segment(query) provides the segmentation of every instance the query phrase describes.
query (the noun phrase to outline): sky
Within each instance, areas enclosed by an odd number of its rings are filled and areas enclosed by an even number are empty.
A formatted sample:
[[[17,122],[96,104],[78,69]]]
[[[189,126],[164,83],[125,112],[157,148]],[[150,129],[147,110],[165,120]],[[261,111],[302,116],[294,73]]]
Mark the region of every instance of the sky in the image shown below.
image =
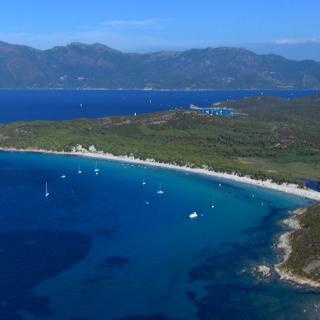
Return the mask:
[[[318,55],[320,61],[320,0],[312,0],[200,0],[196,1],[192,0],[89,0],[7,0],[1,1],[0,22],[0,40],[12,43],[25,44],[41,49],[45,49],[74,42],[94,43],[99,42],[123,51],[140,52],[162,50],[182,50],[195,47],[199,48],[223,46],[231,46],[246,47],[257,51],[280,50],[289,53],[294,49],[297,55],[303,57],[305,51],[312,55]]]

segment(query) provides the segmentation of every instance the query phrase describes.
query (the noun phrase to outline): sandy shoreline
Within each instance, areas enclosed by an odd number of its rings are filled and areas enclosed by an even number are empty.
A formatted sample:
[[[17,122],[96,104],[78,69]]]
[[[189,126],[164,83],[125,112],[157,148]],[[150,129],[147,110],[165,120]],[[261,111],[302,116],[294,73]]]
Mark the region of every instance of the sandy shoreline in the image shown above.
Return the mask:
[[[320,201],[320,192],[305,188],[302,188],[297,185],[291,184],[279,184],[275,183],[270,180],[263,181],[250,178],[246,176],[240,176],[233,174],[213,171],[202,168],[193,168],[189,167],[157,162],[152,159],[141,160],[130,156],[115,156],[111,154],[97,151],[88,151],[80,146],[80,150],[69,152],[61,152],[44,150],[28,149],[0,148],[0,151],[11,152],[19,152],[36,153],[54,155],[77,156],[110,161],[126,162],[128,163],[162,168],[191,173],[220,178],[264,188],[282,192],[317,201]],[[292,213],[292,216],[282,222],[292,230],[282,234],[278,239],[277,248],[283,250],[284,253],[282,261],[274,266],[275,272],[279,275],[280,279],[302,285],[307,285],[314,288],[320,288],[320,283],[295,275],[288,270],[283,269],[282,267],[289,258],[292,251],[292,247],[290,243],[290,238],[293,232],[300,229],[299,216],[305,212],[305,209],[299,209]]]
[[[185,166],[180,166],[172,164],[156,162],[155,160],[151,159],[142,160],[129,156],[117,156],[99,151],[89,151],[79,146],[78,146],[76,151],[68,152],[61,152],[44,150],[30,149],[0,148],[0,151],[13,152],[23,152],[38,153],[58,155],[79,156],[90,158],[113,161],[117,161],[148,166],[152,166],[167,169],[186,172],[220,178],[242,183],[254,186],[273,190],[282,192],[317,201],[320,201],[320,192],[305,188],[302,188],[294,184],[278,184],[269,180],[257,180],[247,176],[240,176],[236,174],[212,171],[205,168],[193,168]]]
[[[274,269],[279,276],[281,280],[287,281],[295,283],[299,285],[305,285],[310,287],[320,289],[320,283],[316,281],[297,275],[293,273],[289,270],[283,267],[289,258],[292,252],[291,237],[294,232],[301,229],[301,225],[299,221],[299,217],[306,212],[306,209],[298,209],[289,218],[284,220],[283,223],[293,230],[286,232],[279,237],[277,247],[284,252],[282,261],[278,264],[274,265]]]

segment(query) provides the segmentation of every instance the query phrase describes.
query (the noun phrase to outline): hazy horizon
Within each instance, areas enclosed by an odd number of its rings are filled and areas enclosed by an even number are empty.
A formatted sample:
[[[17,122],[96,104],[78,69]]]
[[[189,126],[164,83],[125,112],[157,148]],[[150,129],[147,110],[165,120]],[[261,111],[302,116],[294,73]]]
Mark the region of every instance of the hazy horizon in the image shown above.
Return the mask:
[[[160,3],[151,3],[143,0],[133,1],[125,0],[120,3],[114,0],[107,1],[93,0],[89,2],[80,2],[73,0],[66,2],[60,0],[50,3],[35,0],[31,4],[15,0],[2,4],[0,15],[0,39],[6,42],[26,45],[36,48],[45,49],[74,42],[94,43],[99,42],[125,52],[147,52],[163,50],[171,50],[178,51],[194,48],[217,47],[225,46],[240,47],[252,50],[258,53],[276,53],[295,60],[309,59],[320,60],[320,21],[318,17],[320,3],[313,0],[307,0],[302,2],[285,0],[280,3],[260,0],[254,2],[230,0],[226,2],[203,0],[199,2],[186,3],[180,0],[171,1],[165,0]]]

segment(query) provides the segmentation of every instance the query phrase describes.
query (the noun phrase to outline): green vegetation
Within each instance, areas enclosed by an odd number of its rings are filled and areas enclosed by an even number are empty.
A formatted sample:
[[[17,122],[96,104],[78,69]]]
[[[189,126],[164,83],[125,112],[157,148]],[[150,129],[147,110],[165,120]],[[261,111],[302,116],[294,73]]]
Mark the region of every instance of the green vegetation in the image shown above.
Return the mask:
[[[289,101],[266,97],[258,97],[233,102],[223,105],[233,108],[238,115],[230,118],[224,117],[212,117],[190,111],[171,111],[148,114],[136,117],[116,117],[92,120],[84,119],[60,122],[23,122],[0,126],[0,147],[29,148],[62,151],[70,151],[73,146],[80,144],[86,148],[93,144],[99,150],[117,155],[133,155],[142,159],[153,158],[158,161],[174,163],[181,165],[207,166],[213,170],[247,174],[260,179],[270,178],[279,182],[285,181],[302,183],[304,179],[320,180],[320,136],[319,132],[320,114],[320,97],[311,97]]]
[[[320,205],[315,205],[315,206],[308,208],[304,214],[298,218],[302,228],[299,230],[294,232],[291,236],[292,253],[286,263],[281,268],[289,270],[294,274],[313,280],[318,281],[320,280],[320,236],[319,238],[320,230]]]

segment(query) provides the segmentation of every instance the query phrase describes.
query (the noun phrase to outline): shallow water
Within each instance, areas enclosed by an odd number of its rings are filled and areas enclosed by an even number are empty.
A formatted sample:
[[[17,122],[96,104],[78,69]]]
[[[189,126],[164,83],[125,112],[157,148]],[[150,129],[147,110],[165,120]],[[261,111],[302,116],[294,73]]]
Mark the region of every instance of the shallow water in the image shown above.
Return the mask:
[[[276,235],[282,230],[278,223],[291,210],[312,203],[306,200],[276,192],[245,185],[167,170],[114,162],[96,161],[100,171],[100,175],[94,175],[95,161],[91,159],[31,154],[0,153],[0,319],[96,320],[101,319],[274,319],[317,319],[317,302],[320,298],[317,293],[282,283],[275,277],[268,281],[261,281],[251,273],[253,266],[263,263],[270,265],[278,260],[273,247]],[[196,210],[200,218],[191,221],[187,215]],[[48,181],[50,197],[44,198],[45,181]],[[165,193],[161,195],[155,193],[161,184]],[[77,173],[79,164],[83,172],[82,176]],[[147,184],[142,186],[143,178]]]

